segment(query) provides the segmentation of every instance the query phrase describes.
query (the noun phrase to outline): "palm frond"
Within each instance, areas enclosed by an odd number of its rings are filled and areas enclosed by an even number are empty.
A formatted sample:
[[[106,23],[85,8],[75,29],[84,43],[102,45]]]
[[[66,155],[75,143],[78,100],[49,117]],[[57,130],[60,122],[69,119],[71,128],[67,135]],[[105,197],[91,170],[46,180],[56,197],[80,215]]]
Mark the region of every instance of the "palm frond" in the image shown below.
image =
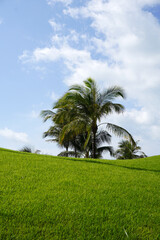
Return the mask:
[[[101,130],[100,132],[99,130],[96,136],[96,143],[99,145],[102,143],[106,142],[109,143],[111,142],[111,135],[105,130]]]
[[[109,123],[108,122],[106,126],[107,128],[107,129],[114,133],[116,136],[121,137],[125,137],[129,139],[134,145],[135,143],[135,142],[131,134],[125,129],[117,125]]]
[[[96,86],[96,82],[91,78],[86,79],[88,80],[84,80],[85,87],[86,87],[91,90],[94,89],[98,88]]]
[[[101,153],[104,152],[109,152],[112,157],[114,154],[114,150],[112,146],[105,146],[97,148],[97,151]]]
[[[115,86],[111,87],[104,91],[104,92],[100,94],[99,102],[102,104],[104,104],[109,101],[113,101],[115,98],[120,97],[125,98],[126,96],[124,89],[118,86]]]
[[[48,119],[54,120],[53,119],[55,115],[55,113],[53,111],[49,110],[44,110],[42,111],[41,111],[40,115],[43,119],[45,123]]]
[[[76,92],[80,94],[82,96],[84,96],[86,92],[86,90],[84,86],[80,85],[76,84],[78,85],[73,85],[69,90],[69,92]]]
[[[69,134],[67,133],[72,132],[73,135],[77,135],[83,132],[84,132],[84,131],[86,128],[86,123],[84,119],[82,118],[78,118],[78,117],[74,119],[70,122],[64,125],[64,126],[60,135],[60,142],[62,142],[66,134]]]
[[[109,101],[110,102],[106,102],[104,105],[99,108],[100,116],[105,115],[111,114],[111,113],[115,112],[119,114],[124,112],[124,106],[120,104],[114,103],[113,103]]]

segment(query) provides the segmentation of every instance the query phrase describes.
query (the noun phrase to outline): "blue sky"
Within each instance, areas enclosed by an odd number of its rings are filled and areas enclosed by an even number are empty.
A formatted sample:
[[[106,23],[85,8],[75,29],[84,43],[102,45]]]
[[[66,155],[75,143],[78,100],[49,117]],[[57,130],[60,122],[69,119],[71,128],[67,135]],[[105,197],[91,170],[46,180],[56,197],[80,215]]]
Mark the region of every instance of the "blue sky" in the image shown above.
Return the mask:
[[[56,155],[61,151],[55,144],[46,142],[42,137],[43,132],[50,126],[49,122],[44,124],[38,113],[44,109],[51,109],[54,101],[64,93],[71,84],[83,82],[86,78],[91,77],[96,80],[101,89],[116,84],[122,86],[126,90],[127,98],[123,103],[127,109],[122,116],[110,115],[107,120],[117,124],[129,130],[136,140],[140,140],[140,144],[144,152],[149,155],[159,154],[160,138],[160,115],[159,108],[160,100],[159,96],[160,88],[160,0],[138,0],[134,1],[128,0],[88,0],[84,1],[66,0],[17,0],[13,1],[5,0],[0,0],[0,73],[1,85],[0,104],[1,108],[0,125],[0,147],[9,148],[17,150],[25,145],[29,145],[46,153]],[[114,147],[120,139],[113,137]]]

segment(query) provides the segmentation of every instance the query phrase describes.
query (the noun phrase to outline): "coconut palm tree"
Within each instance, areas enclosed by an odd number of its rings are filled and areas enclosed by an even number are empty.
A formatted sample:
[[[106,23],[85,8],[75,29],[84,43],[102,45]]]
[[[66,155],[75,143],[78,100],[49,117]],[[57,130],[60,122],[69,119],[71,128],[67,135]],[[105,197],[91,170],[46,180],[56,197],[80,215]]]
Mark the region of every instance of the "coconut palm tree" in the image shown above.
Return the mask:
[[[135,144],[132,143],[128,140],[123,140],[119,143],[118,147],[119,147],[117,151],[115,152],[114,156],[118,159],[128,159],[143,158],[148,156],[143,152],[142,153],[141,148],[142,147],[138,146],[138,141],[135,142]]]
[[[121,114],[124,110],[124,106],[118,103],[114,102],[116,98],[120,97],[125,98],[125,93],[122,87],[116,86],[111,87],[107,89],[102,92],[100,92],[94,80],[90,78],[84,81],[84,85],[73,85],[64,96],[57,101],[53,108],[53,109],[58,111],[55,116],[56,121],[60,123],[66,121],[60,136],[60,142],[62,142],[66,134],[72,131],[77,135],[81,134],[85,132],[87,135],[85,141],[84,147],[85,149],[91,140],[92,144],[92,158],[96,158],[96,135],[98,131],[98,127],[102,124],[98,125],[102,118],[105,117],[114,112]],[[108,129],[118,136],[127,136],[133,142],[134,142],[133,138],[129,132],[123,128],[113,124],[109,123],[104,123]]]

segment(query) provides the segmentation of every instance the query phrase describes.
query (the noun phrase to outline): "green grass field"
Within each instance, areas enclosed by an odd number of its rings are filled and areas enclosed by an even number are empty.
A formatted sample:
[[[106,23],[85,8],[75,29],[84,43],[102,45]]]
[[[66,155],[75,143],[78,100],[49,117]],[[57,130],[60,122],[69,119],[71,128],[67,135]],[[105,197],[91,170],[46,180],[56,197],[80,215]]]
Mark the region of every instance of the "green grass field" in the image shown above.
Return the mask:
[[[146,240],[148,239],[155,240],[160,239],[160,156],[134,160],[99,160],[64,158],[48,156],[17,152],[9,150],[0,149],[0,239],[17,240],[46,240],[50,239],[57,240],[65,239],[70,240],[95,240],[107,239],[105,240],[133,239],[137,240],[142,239]]]

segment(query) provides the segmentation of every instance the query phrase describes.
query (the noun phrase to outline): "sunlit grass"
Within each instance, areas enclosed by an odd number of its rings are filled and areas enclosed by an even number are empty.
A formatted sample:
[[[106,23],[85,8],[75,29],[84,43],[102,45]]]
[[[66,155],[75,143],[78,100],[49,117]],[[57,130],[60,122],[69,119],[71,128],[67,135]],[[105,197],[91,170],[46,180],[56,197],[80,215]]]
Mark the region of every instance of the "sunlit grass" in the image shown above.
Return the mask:
[[[152,239],[160,239],[160,156],[151,157],[146,159],[128,160],[99,160],[83,159],[63,158],[10,151],[2,149],[0,151],[0,239],[37,239],[50,239],[57,240],[64,239],[71,240],[76,239],[80,240],[123,239]]]

